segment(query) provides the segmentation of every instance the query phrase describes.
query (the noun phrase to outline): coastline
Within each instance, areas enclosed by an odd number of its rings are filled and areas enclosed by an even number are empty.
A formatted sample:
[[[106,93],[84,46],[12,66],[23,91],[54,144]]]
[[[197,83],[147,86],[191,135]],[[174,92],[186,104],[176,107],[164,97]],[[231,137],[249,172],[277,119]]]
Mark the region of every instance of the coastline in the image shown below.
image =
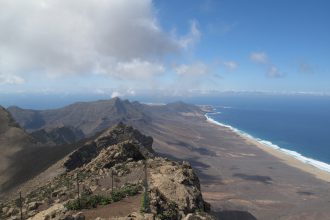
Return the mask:
[[[319,179],[330,183],[330,165],[323,162],[319,161],[309,158],[307,158],[300,154],[296,152],[281,148],[271,143],[272,142],[262,140],[254,137],[246,133],[244,133],[237,129],[231,126],[223,124],[213,119],[207,115],[209,113],[206,113],[205,116],[208,123],[225,128],[238,135],[247,143],[251,144],[257,147],[267,153],[279,159],[288,165],[292,167],[298,168],[298,169],[311,174],[315,176],[315,177]]]

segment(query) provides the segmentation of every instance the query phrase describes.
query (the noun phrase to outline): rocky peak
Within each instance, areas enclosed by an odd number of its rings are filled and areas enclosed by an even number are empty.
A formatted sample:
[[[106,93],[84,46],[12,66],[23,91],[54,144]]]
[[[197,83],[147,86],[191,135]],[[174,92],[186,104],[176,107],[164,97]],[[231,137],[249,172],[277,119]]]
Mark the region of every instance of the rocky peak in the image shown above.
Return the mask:
[[[4,131],[5,129],[5,127],[16,127],[18,128],[19,126],[11,116],[9,112],[4,108],[1,105],[0,107],[0,133]]]
[[[105,131],[96,138],[96,139],[85,144],[71,154],[64,164],[65,167],[68,171],[73,170],[86,164],[90,162],[100,154],[103,149],[109,151],[119,147],[115,145],[120,145],[120,152],[122,157],[127,157],[120,159],[123,161],[133,155],[130,155],[131,152],[135,155],[135,159],[143,159],[148,158],[153,156],[153,152],[152,147],[153,139],[140,133],[139,131],[133,128],[122,123],[120,123],[115,126]]]
[[[124,103],[120,98],[116,97],[112,99],[113,103],[113,107],[117,113],[118,114],[126,114],[127,112],[125,106],[123,105],[128,103]]]

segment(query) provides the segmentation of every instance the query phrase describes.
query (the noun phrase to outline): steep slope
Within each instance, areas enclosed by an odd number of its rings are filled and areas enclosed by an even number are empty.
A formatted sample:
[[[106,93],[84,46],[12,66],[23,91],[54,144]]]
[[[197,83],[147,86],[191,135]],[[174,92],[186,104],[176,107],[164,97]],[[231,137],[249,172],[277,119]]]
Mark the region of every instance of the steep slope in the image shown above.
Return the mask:
[[[51,130],[47,131],[44,129],[38,130],[31,133],[30,135],[40,142],[44,144],[53,145],[58,145],[69,144],[74,143],[84,138],[84,136],[83,132],[79,129],[72,127],[58,127],[60,128],[55,128]]]
[[[118,98],[114,98],[110,100],[103,100],[92,102],[82,102],[73,104],[59,109],[49,110],[43,110],[39,111],[35,110],[27,110],[16,107],[9,107],[8,110],[13,116],[18,123],[28,131],[30,132],[41,129],[45,129],[47,130],[60,127],[67,126],[78,128],[83,131],[86,136],[90,136],[109,127],[119,122],[143,123],[150,120],[149,117],[138,109],[128,101],[123,101]]]
[[[5,195],[10,191],[15,191],[15,188],[21,184],[37,175],[58,160],[70,152],[75,149],[75,145],[64,145],[56,146],[53,144],[49,145],[40,143],[34,138],[23,130],[13,119],[8,111],[1,107],[0,108],[0,198]]]
[[[2,107],[0,105],[0,164],[0,186],[9,180],[12,175],[9,171],[11,166],[12,166],[13,162],[11,158],[25,147],[35,144],[35,141],[27,134],[19,126],[13,119],[9,113]],[[1,193],[1,187],[0,188]]]
[[[123,219],[146,219],[148,215],[150,220],[156,217],[160,219],[202,219],[213,219],[205,212],[210,209],[209,205],[203,200],[200,188],[199,180],[189,163],[178,163],[160,157],[156,157],[152,148],[152,138],[141,134],[138,130],[120,123],[97,136],[93,140],[87,141],[61,161],[62,172],[53,179],[42,184],[37,188],[23,196],[23,218],[40,219],[74,219],[84,219],[84,215],[94,213],[94,218],[89,217],[88,219],[94,219],[98,217],[114,219],[119,216],[111,216],[108,212],[104,213],[96,211],[105,208],[111,210],[112,204],[118,209],[124,209],[132,200],[132,196],[137,196],[145,198],[142,207],[139,203],[135,213],[124,213]],[[14,218],[20,214],[15,204],[15,200],[3,202],[0,217],[7,219]],[[124,198],[128,202],[121,205],[117,202]],[[77,200],[77,185],[81,191]],[[145,212],[144,217],[140,213],[140,209]],[[95,208],[94,212],[87,210]],[[78,209],[84,208],[81,213]]]

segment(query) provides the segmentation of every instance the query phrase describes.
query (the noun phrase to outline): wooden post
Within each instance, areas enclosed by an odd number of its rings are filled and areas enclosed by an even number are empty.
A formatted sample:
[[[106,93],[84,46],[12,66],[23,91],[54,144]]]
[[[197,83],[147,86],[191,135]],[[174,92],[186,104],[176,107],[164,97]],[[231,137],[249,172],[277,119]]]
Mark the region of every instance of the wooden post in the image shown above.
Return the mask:
[[[113,178],[114,174],[113,176],[113,170],[111,170],[111,189],[113,193],[113,191],[114,177]]]
[[[145,160],[144,168],[145,174],[144,182],[145,188],[146,191],[148,186],[147,183],[147,161]]]
[[[80,202],[80,198],[79,183],[79,176],[77,172],[76,182],[77,184],[77,192],[78,198],[78,202],[79,210],[81,206]]]
[[[19,194],[20,197],[19,202],[20,200],[19,204],[20,208],[20,219],[23,220],[23,216],[22,209],[23,203],[22,199],[21,190]]]
[[[144,169],[145,173],[144,171],[145,176],[144,179],[144,208],[145,212],[148,212],[146,213],[150,212],[149,205],[148,189],[147,174],[147,161],[146,159],[144,165]]]

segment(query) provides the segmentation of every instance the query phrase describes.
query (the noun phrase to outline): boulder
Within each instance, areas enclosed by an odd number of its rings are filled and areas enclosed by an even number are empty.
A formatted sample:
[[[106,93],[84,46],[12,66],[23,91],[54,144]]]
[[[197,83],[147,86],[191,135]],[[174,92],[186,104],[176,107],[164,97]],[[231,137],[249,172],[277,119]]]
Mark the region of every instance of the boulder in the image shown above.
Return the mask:
[[[85,220],[85,217],[83,213],[81,212],[78,213],[74,215],[73,216],[74,220]]]
[[[155,215],[151,213],[142,213],[134,212],[132,213],[125,218],[123,219],[127,220],[125,219],[129,220],[128,219],[132,220],[130,219],[139,220],[153,220],[155,219]]]
[[[198,178],[189,164],[181,165],[160,158],[156,160],[149,160],[148,163],[152,168],[150,171],[150,191],[151,203],[154,204],[154,210],[158,210],[156,211],[169,209],[169,204],[173,210],[179,213],[181,211],[185,214],[194,212],[197,210],[204,210],[209,205],[205,205],[200,189],[200,184]]]
[[[216,219],[212,216],[206,213],[191,213],[187,215],[182,219],[185,220],[214,220]]]
[[[38,213],[32,217],[27,220],[45,220],[50,218],[53,219],[58,216],[62,215],[66,210],[63,204],[54,204],[54,205],[45,210],[42,211]]]
[[[5,214],[7,214],[8,210],[9,212],[9,207],[3,207],[2,209],[2,213]]]
[[[6,213],[5,214],[6,216],[10,216],[18,213],[19,211],[16,209],[12,207],[8,208]]]
[[[36,202],[30,202],[27,207],[27,210],[30,211],[35,210],[39,207],[40,203]]]

